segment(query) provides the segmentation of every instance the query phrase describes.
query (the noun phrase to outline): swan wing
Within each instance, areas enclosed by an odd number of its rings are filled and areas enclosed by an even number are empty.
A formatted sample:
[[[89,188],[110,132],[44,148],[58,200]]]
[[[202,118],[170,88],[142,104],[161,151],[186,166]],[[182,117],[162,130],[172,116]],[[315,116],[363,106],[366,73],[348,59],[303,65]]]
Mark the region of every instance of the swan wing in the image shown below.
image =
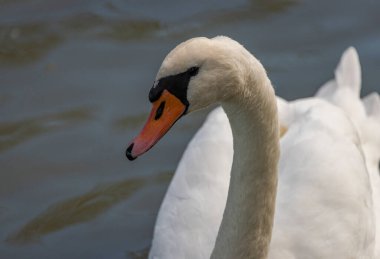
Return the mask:
[[[380,98],[378,93],[373,93],[363,98],[363,104],[366,110],[367,117],[361,127],[363,139],[363,150],[366,156],[366,161],[368,170],[370,174],[373,193],[373,197],[374,207],[376,222],[376,235],[375,258],[380,258],[380,174],[379,170],[380,152]]]
[[[359,125],[365,116],[365,110],[359,96],[361,87],[361,68],[359,58],[356,49],[350,46],[347,50],[345,50],[335,71],[335,78],[329,81],[320,88],[316,93],[316,97],[321,98],[343,109],[356,125]]]
[[[374,224],[371,187],[358,132],[352,122],[340,108],[330,104],[325,101],[312,98],[304,100],[296,101],[291,104],[296,112],[294,119],[286,134],[281,140],[281,156],[279,166],[279,180],[275,219],[269,258],[372,258],[374,243]]]
[[[316,95],[318,97],[326,100],[341,108],[354,123],[360,136],[361,142],[361,146],[365,159],[370,178],[376,222],[380,222],[380,178],[379,169],[380,147],[380,99],[378,93],[373,93],[360,100],[361,76],[361,68],[358,56],[355,48],[351,47],[344,52],[335,72],[335,79],[330,81],[320,88]],[[377,239],[376,246],[376,258],[380,258],[380,224],[376,223],[376,235]]]

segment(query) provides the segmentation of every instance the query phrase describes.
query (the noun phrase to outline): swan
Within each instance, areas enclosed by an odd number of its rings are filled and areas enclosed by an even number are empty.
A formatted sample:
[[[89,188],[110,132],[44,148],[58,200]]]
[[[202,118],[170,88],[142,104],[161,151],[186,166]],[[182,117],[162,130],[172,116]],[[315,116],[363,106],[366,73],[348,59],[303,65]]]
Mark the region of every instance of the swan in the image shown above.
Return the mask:
[[[129,145],[125,154],[131,161],[146,152],[184,115],[216,103],[221,105],[226,114],[219,108],[211,114],[185,152],[186,161],[181,161],[161,208],[155,229],[155,236],[150,254],[151,258],[359,258],[374,258],[376,239],[372,180],[369,174],[358,128],[343,109],[322,98],[317,98],[289,103],[280,99],[277,104],[272,85],[261,63],[240,44],[227,37],[219,36],[211,39],[195,38],[180,44],[164,59],[149,94],[153,107],[147,122],[141,132]],[[287,132],[279,142],[278,107],[280,119],[286,122]]]

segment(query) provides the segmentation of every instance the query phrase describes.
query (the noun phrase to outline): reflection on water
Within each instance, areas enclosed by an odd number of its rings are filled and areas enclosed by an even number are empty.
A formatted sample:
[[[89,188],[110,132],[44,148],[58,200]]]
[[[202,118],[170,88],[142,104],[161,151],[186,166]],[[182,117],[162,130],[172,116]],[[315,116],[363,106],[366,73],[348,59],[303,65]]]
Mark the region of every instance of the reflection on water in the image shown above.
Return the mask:
[[[214,23],[226,23],[240,20],[245,19],[262,19],[270,15],[282,12],[300,2],[300,0],[250,0],[248,5],[243,8],[240,8],[219,14],[214,16],[216,17],[212,19]]]
[[[117,22],[111,23],[109,27],[103,32],[98,34],[100,36],[112,39],[124,41],[132,39],[137,39],[142,38],[151,34],[156,31],[161,27],[159,22],[155,21],[151,21],[147,20],[148,21],[131,21]]]
[[[51,131],[62,130],[78,123],[86,121],[92,117],[92,111],[83,107],[78,109],[72,110],[51,115],[31,119],[27,119],[23,121],[8,123],[0,123],[0,153],[37,136]]]
[[[148,247],[139,251],[137,251],[129,252],[128,255],[131,259],[144,259],[148,258],[150,247]]]
[[[92,11],[94,12],[74,12],[70,15],[54,19],[48,19],[36,22],[21,22],[10,25],[0,25],[0,64],[20,64],[35,61],[63,42],[67,38],[89,36],[93,36],[99,38],[126,41],[133,39],[140,39],[151,35],[155,32],[165,30],[167,33],[171,31],[158,20],[150,19],[128,19],[119,17],[115,18],[107,13],[119,14],[120,12],[112,2],[107,2],[103,6],[104,12]],[[226,23],[244,19],[254,19],[263,18],[273,13],[281,12],[299,2],[299,0],[250,0],[248,5],[243,7],[221,12],[213,12],[201,13],[190,18],[192,21],[202,22],[202,26],[212,25]],[[4,6],[8,2],[3,2]]]
[[[31,62],[39,59],[52,49],[60,44],[67,38],[90,36],[97,38],[125,41],[132,39],[139,39],[151,34],[161,28],[160,22],[152,20],[134,20],[110,19],[97,14],[89,13],[81,13],[55,21],[48,21],[23,24],[3,25],[0,24],[0,64],[21,64]]]
[[[33,61],[43,55],[56,46],[63,40],[63,37],[49,28],[48,24],[40,23],[28,23],[30,24],[16,25],[0,25],[0,64],[6,64],[8,63],[13,64],[29,62]]]
[[[57,23],[57,25],[62,27],[61,31],[63,31],[67,34],[73,34],[77,35],[77,33],[94,35],[96,37],[107,39],[112,39],[125,41],[132,39],[138,39],[152,33],[160,28],[160,22],[155,20],[133,19],[113,19],[93,13],[81,13],[65,19]]]
[[[59,202],[47,208],[47,210],[28,222],[17,232],[9,235],[6,241],[15,244],[23,244],[37,241],[43,236],[53,232],[61,230],[72,225],[86,222],[94,219],[98,216],[104,213],[113,206],[122,201],[127,199],[137,191],[149,184],[154,184],[166,182],[172,177],[173,172],[161,172],[151,179],[144,179],[140,178],[134,179],[130,179],[112,184],[106,184],[97,187],[89,192],[77,197],[71,198],[65,201]],[[135,256],[141,256],[141,252],[136,252]]]
[[[142,127],[142,125],[147,118],[149,116],[145,113],[141,113],[133,116],[124,117],[119,119],[114,122],[113,127],[118,130],[123,131],[129,129],[136,129]]]
[[[302,1],[298,0],[250,0],[250,9],[259,10],[263,13],[274,13],[283,11],[288,8]]]
[[[12,243],[23,243],[37,240],[44,235],[57,231],[69,226],[91,220],[105,211],[113,205],[127,198],[142,186],[145,181],[142,179],[134,179],[118,183],[99,187],[81,196],[72,198],[66,201],[60,202],[50,207],[44,212],[29,222],[16,233],[12,235],[7,240]]]

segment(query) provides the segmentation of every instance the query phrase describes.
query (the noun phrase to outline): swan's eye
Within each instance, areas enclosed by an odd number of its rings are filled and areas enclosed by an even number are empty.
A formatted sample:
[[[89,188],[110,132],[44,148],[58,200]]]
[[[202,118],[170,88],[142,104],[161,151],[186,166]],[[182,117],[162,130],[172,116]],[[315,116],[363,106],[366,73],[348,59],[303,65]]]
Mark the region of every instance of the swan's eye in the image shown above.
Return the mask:
[[[198,74],[199,68],[200,67],[192,67],[190,68],[189,68],[187,72],[188,72],[188,73],[192,78],[192,76],[196,76]]]

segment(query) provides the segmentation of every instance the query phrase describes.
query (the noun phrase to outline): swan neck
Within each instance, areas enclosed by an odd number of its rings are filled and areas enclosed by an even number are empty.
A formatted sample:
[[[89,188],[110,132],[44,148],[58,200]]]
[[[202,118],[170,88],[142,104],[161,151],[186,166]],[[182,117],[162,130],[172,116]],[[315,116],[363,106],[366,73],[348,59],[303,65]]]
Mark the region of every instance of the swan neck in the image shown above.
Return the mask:
[[[267,257],[271,236],[273,223],[277,182],[277,167],[279,156],[279,137],[276,101],[273,88],[264,71],[259,71],[263,77],[261,81],[256,81],[245,87],[244,94],[237,95],[222,104],[230,122],[233,135],[234,155],[227,201],[221,225],[211,258],[250,258],[261,259]]]

